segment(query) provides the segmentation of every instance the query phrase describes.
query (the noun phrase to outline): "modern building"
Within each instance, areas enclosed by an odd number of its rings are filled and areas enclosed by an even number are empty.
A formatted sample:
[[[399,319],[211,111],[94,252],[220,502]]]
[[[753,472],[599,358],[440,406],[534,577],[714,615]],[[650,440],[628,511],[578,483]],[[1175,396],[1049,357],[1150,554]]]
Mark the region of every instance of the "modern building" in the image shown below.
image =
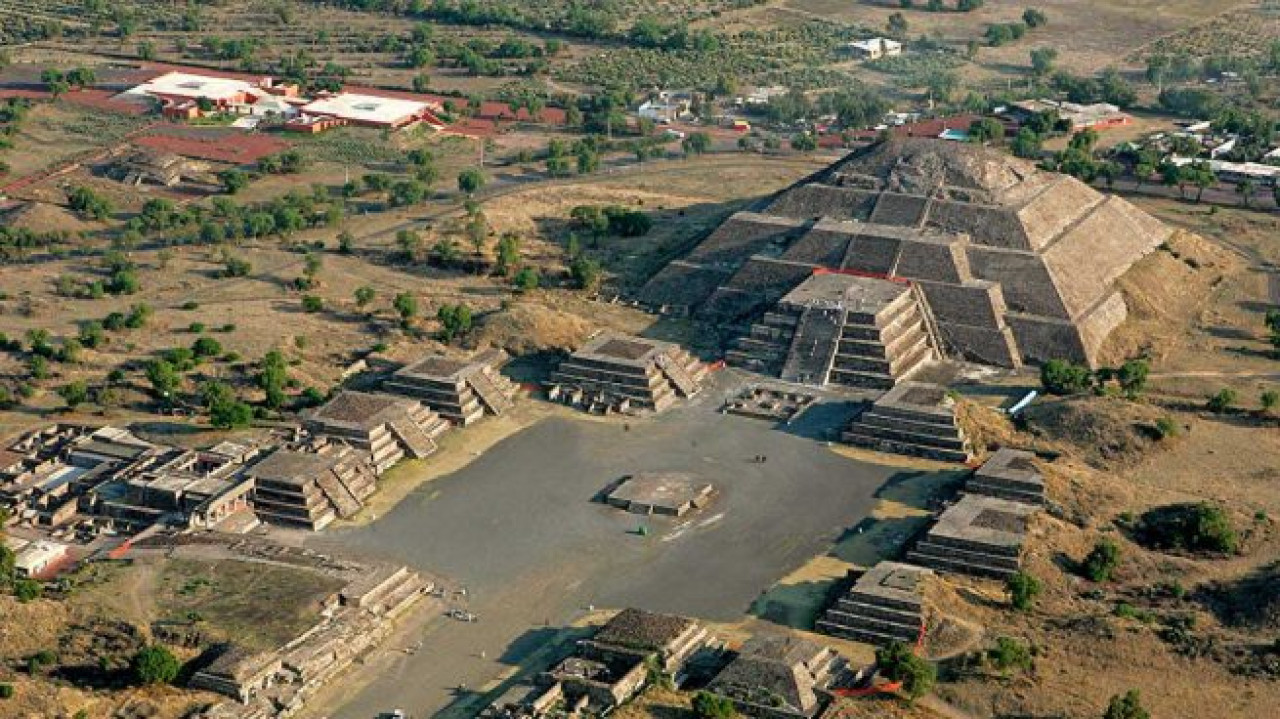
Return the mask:
[[[419,400],[444,418],[457,425],[465,426],[482,419],[486,414],[501,415],[513,407],[518,387],[497,371],[507,357],[501,350],[489,349],[465,360],[441,356],[425,357],[398,370],[382,385],[385,391]]]
[[[252,82],[241,79],[181,72],[168,72],[121,93],[119,99],[132,100],[143,98],[153,98],[161,103],[163,115],[172,119],[193,119],[210,112],[232,112],[249,114],[254,104],[269,97],[296,98],[299,90],[296,85],[276,84],[271,77]]]
[[[345,92],[321,96],[300,108],[300,117],[326,117],[341,120],[352,125],[393,129],[398,129],[420,122],[437,129],[445,128],[445,123],[435,114],[437,109],[429,103],[401,98]]]
[[[1060,118],[1070,121],[1072,131],[1076,132],[1086,129],[1102,130],[1131,124],[1133,120],[1132,116],[1122,112],[1118,106],[1106,103],[1083,104],[1046,99],[1037,99],[1011,103],[1006,109],[1006,114],[1015,120],[1022,122],[1033,116],[1049,112],[1056,113]]]
[[[700,391],[708,370],[703,364],[677,345],[656,340],[606,332],[597,335],[563,361],[551,376],[550,398],[593,410],[604,411],[661,411],[671,406],[680,398],[692,397]]]
[[[877,37],[848,43],[846,47],[849,53],[858,59],[871,60],[901,55],[904,49],[900,42],[882,37]]]
[[[370,454],[377,474],[384,472],[404,457],[425,458],[437,449],[436,438],[450,427],[448,422],[416,400],[388,394],[344,391],[325,404],[304,414],[304,427],[315,435],[345,442]]]

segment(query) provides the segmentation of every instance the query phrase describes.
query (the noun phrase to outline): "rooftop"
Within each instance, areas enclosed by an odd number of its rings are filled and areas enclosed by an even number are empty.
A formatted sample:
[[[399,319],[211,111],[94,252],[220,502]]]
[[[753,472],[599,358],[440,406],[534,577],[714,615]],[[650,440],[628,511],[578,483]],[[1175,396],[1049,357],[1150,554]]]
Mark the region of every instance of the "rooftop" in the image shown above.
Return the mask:
[[[680,616],[655,613],[633,608],[623,610],[616,615],[595,635],[594,640],[601,644],[610,644],[627,648],[649,651],[658,651],[678,639],[691,627],[695,625],[694,620]]]
[[[640,472],[626,478],[608,494],[608,499],[653,506],[681,507],[697,501],[711,493],[713,486],[691,474],[676,472]]]
[[[977,477],[989,476],[1026,483],[1043,484],[1043,479],[1034,463],[1035,455],[1030,452],[1008,448],[1001,448],[990,457],[976,472]]]
[[[609,333],[602,333],[587,342],[583,347],[572,354],[577,359],[589,359],[616,364],[639,365],[647,365],[653,362],[658,355],[667,351],[670,346],[669,343],[632,336]]]
[[[246,474],[258,479],[289,484],[304,484],[334,466],[336,460],[331,457],[314,453],[299,452],[291,450],[280,449],[249,467]]]
[[[328,402],[310,413],[309,418],[324,423],[340,423],[371,427],[385,422],[387,413],[402,410],[413,405],[413,400],[385,394],[378,394],[344,390]]]
[[[917,605],[920,601],[921,589],[921,581],[924,576],[932,574],[931,570],[912,565],[886,561],[878,563],[859,578],[853,588],[854,592]]]
[[[215,101],[224,101],[234,99],[238,94],[255,89],[252,84],[243,80],[208,76],[179,72],[171,72],[152,79],[127,91],[125,95],[164,95],[194,99],[205,98]]]
[[[430,109],[426,103],[397,98],[392,98],[350,93],[342,93],[329,97],[318,99],[302,107],[301,111],[308,114],[327,115],[356,121],[383,124],[394,124],[399,123]]]
[[[1037,511],[1036,507],[1016,502],[980,495],[968,494],[942,513],[937,522],[929,531],[929,537],[938,536],[996,546],[1020,547],[1026,534],[1028,518]]]
[[[782,302],[788,305],[838,307],[848,310],[875,313],[887,306],[910,290],[905,284],[888,280],[831,272],[814,274],[784,296]]]

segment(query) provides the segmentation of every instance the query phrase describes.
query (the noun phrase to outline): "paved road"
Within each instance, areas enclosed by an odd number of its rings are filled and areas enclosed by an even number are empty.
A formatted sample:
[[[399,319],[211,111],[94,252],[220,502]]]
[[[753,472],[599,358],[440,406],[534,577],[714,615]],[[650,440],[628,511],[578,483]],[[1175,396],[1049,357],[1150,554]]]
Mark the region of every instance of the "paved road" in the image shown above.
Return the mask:
[[[723,621],[739,620],[763,590],[833,544],[843,530],[857,523],[872,508],[874,491],[897,470],[860,463],[834,454],[807,431],[783,432],[763,422],[718,414],[716,395],[656,420],[632,422],[628,431],[619,423],[585,419],[549,418],[500,443],[459,472],[426,485],[370,526],[318,537],[313,542],[390,556],[425,570],[446,575],[468,587],[467,606],[481,617],[474,625],[441,618],[421,632],[422,649],[414,654],[392,653],[375,666],[376,681],[327,713],[335,719],[364,719],[398,706],[424,718],[455,703],[457,686],[478,687],[524,663],[555,631],[583,614],[586,607],[636,606]],[[685,520],[648,519],[649,537],[636,534],[641,518],[589,501],[601,488],[621,475],[641,470],[694,471],[722,490],[712,507]],[[466,694],[449,715],[461,715],[481,698]],[[763,465],[749,459],[762,452],[769,458]]]

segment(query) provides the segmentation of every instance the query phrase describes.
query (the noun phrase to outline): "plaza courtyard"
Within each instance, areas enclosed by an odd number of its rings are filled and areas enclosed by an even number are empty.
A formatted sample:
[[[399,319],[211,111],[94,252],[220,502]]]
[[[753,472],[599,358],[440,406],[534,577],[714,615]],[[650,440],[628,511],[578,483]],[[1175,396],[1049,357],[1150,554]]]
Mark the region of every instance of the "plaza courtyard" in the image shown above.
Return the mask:
[[[477,617],[474,623],[441,616],[400,642],[405,651],[387,653],[373,662],[343,690],[330,717],[364,719],[398,706],[418,716],[476,710],[486,684],[534,664],[556,632],[596,608],[637,607],[725,622],[741,620],[761,593],[815,556],[828,552],[843,533],[870,514],[877,490],[902,470],[856,461],[833,452],[821,438],[823,429],[841,421],[853,406],[834,402],[817,406],[787,427],[718,412],[736,380],[725,372],[695,401],[649,419],[630,420],[558,414],[541,420],[496,445],[458,472],[423,484],[390,512],[369,525],[315,537],[313,543],[380,555],[451,578],[467,589],[454,600]],[[602,489],[626,474],[654,471],[687,472],[716,487],[711,504],[679,518],[635,515],[593,500]]]

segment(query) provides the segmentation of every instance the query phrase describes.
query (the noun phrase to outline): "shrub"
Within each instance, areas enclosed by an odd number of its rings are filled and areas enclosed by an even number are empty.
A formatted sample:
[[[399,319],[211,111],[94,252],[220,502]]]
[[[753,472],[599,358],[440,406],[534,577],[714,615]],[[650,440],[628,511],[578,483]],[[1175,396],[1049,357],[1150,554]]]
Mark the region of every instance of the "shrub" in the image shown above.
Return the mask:
[[[131,668],[135,678],[140,684],[146,685],[171,683],[178,675],[181,665],[175,656],[166,648],[156,645],[152,645],[139,650],[133,657],[131,661]]]
[[[221,354],[222,348],[219,342],[215,339],[211,337],[199,337],[193,344],[192,351],[196,357],[213,357]]]
[[[13,685],[8,683],[0,684],[0,699],[8,699],[13,697],[15,692]]]
[[[733,702],[726,697],[703,690],[698,692],[692,700],[692,708],[695,715],[699,719],[730,719],[736,715],[736,711]]]
[[[199,304],[195,300],[191,300],[184,302],[181,306],[181,310],[191,311],[195,310],[199,308]]]
[[[302,298],[302,308],[304,312],[311,313],[320,312],[324,307],[324,302],[321,297],[314,295],[304,295]]]
[[[1162,440],[1168,438],[1175,437],[1180,432],[1177,423],[1172,419],[1168,417],[1160,417],[1155,424],[1155,433],[1157,438]]]
[[[42,594],[43,588],[41,584],[37,581],[29,579],[22,579],[14,582],[13,589],[15,597],[22,603],[27,603],[39,598]]]
[[[1006,590],[1009,594],[1012,606],[1019,611],[1029,611],[1035,598],[1043,590],[1040,582],[1032,575],[1019,571],[1009,577],[1006,581]]]
[[[1231,409],[1237,400],[1238,396],[1236,392],[1230,388],[1223,388],[1217,393],[1209,398],[1206,406],[1209,411],[1216,413],[1224,413]]]
[[[1150,719],[1150,714],[1141,706],[1139,690],[1134,689],[1127,692],[1123,695],[1115,695],[1111,697],[1103,719]]]
[[[1026,670],[1030,669],[1032,664],[1032,653],[1029,646],[1011,637],[1002,636],[997,638],[996,646],[988,650],[987,657],[996,668],[1003,672],[1016,668]]]
[[[1082,393],[1090,389],[1093,384],[1093,373],[1088,367],[1074,364],[1068,361],[1055,359],[1047,362],[1041,367],[1041,383],[1046,392],[1057,395],[1066,395]]]
[[[1120,548],[1116,543],[1108,539],[1103,539],[1098,542],[1081,564],[1081,569],[1084,576],[1094,582],[1105,582],[1111,579],[1119,563],[1120,557]]]
[[[891,681],[902,681],[904,690],[910,699],[914,700],[928,693],[936,681],[936,669],[933,664],[914,654],[910,647],[902,642],[895,641],[887,646],[876,650],[876,665],[881,674]]]
[[[1239,538],[1223,508],[1207,503],[1193,504],[1180,504],[1154,508],[1144,514],[1137,529],[1137,537],[1141,543],[1154,549],[1212,553],[1235,553],[1239,548]]]

